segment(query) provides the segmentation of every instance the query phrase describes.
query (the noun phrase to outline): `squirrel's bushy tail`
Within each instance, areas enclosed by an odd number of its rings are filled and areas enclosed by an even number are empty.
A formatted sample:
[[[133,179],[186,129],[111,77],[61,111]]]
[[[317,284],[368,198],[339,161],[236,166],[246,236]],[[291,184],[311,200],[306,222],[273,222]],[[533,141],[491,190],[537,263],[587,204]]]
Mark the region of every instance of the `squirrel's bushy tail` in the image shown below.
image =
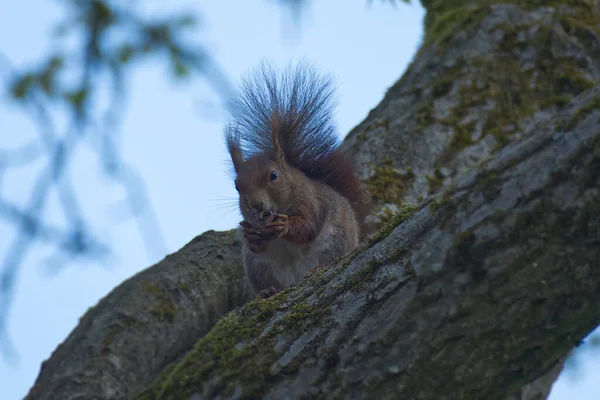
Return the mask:
[[[287,163],[300,170],[310,178],[323,182],[348,199],[354,210],[361,226],[361,232],[365,234],[365,219],[370,211],[368,196],[357,177],[353,161],[341,151],[333,118],[333,112],[335,107],[334,88],[329,78],[318,74],[315,68],[304,62],[300,62],[296,67],[290,67],[278,72],[266,63],[243,80],[239,96],[233,104],[231,120],[226,129],[225,135],[229,151],[240,151],[245,159],[255,154],[273,151],[272,122],[273,116],[277,116],[279,145]]]

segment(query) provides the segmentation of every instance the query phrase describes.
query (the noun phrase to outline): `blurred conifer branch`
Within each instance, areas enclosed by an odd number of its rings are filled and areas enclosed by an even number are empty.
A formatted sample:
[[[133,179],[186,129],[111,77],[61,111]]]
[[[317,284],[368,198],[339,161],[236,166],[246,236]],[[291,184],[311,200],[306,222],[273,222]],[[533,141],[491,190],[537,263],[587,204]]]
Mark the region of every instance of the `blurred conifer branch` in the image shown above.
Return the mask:
[[[57,268],[76,258],[98,259],[109,253],[110,245],[97,236],[87,222],[69,176],[73,156],[85,144],[96,150],[104,175],[124,187],[130,216],[135,217],[146,247],[154,259],[164,255],[164,245],[158,225],[145,193],[143,180],[121,156],[119,150],[119,124],[123,105],[126,99],[126,85],[134,65],[153,59],[164,62],[175,79],[202,77],[208,80],[221,96],[226,98],[231,94],[230,83],[205,49],[189,40],[189,33],[198,22],[190,12],[159,18],[143,18],[135,4],[102,0],[60,0],[68,16],[57,25],[54,32],[56,43],[50,54],[28,70],[15,70],[4,55],[0,60],[9,102],[15,103],[36,125],[37,137],[30,143],[18,149],[0,149],[0,218],[14,228],[14,235],[0,263],[0,349],[4,356],[15,355],[6,336],[6,322],[13,299],[19,269],[32,246],[37,242],[49,244],[56,249],[57,256],[52,258]],[[9,170],[39,162],[45,165],[33,181],[27,203],[15,204],[10,202],[2,185],[2,178]],[[58,194],[60,206],[68,222],[65,227],[50,224],[44,221],[44,213],[52,191]],[[67,121],[66,129],[60,130],[58,121]],[[77,47],[67,45],[68,41],[78,43]]]

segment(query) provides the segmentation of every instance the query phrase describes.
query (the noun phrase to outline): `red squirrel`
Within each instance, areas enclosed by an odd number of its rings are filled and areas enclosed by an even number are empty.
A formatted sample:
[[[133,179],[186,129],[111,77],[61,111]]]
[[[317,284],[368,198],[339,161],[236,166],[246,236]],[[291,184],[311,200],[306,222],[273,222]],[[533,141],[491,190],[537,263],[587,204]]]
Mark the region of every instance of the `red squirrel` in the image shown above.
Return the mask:
[[[267,297],[301,281],[309,273],[352,251],[366,234],[366,218],[370,210],[369,197],[356,175],[353,162],[340,150],[332,115],[334,108],[333,100],[334,92],[330,79],[318,74],[314,67],[302,63],[278,72],[266,64],[244,79],[239,96],[233,103],[231,118],[225,129],[225,139],[235,174],[235,187],[239,194],[239,208],[244,219],[240,224],[243,237],[243,256],[245,273],[256,293]]]

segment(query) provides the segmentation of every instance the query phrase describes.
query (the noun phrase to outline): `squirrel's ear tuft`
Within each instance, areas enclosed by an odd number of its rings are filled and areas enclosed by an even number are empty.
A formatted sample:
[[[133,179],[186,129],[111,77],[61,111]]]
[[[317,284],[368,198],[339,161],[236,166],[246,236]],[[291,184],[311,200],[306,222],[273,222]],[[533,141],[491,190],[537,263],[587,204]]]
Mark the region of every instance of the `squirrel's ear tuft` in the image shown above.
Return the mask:
[[[231,127],[228,127],[226,134],[226,141],[227,149],[231,157],[231,158],[235,172],[238,173],[240,168],[243,163],[243,157],[240,146],[240,140],[239,136],[235,130]]]
[[[279,139],[281,124],[279,112],[276,110],[272,113],[271,120],[271,130],[273,146],[273,156],[275,161],[279,162],[283,161],[283,151],[282,151]]]
[[[241,151],[238,147],[234,147],[229,150],[234,168],[235,172],[238,173],[241,165],[243,163],[243,159]]]

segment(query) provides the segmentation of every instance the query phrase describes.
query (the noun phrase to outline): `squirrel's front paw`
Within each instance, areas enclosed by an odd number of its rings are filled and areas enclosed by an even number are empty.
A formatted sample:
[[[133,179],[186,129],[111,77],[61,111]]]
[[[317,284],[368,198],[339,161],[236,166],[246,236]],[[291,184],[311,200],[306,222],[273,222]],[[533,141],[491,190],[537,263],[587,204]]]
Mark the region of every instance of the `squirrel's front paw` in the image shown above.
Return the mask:
[[[250,223],[246,221],[241,221],[240,225],[242,229],[242,234],[245,240],[248,247],[252,252],[257,253],[263,252],[265,248],[265,244],[261,237],[259,231],[254,228]]]
[[[283,214],[273,214],[267,218],[263,229],[261,233],[261,237],[265,239],[281,238],[287,234],[289,227],[288,216]]]

